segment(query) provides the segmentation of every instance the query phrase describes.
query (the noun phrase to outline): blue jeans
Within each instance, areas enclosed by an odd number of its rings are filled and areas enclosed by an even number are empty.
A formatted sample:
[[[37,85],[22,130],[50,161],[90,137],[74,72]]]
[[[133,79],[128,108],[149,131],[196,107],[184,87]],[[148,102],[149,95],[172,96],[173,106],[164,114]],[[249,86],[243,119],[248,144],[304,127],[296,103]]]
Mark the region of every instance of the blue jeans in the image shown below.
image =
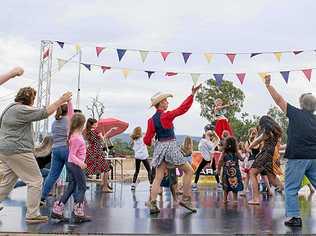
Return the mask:
[[[304,175],[308,178],[311,184],[316,188],[316,159],[312,160],[289,159],[286,165],[285,174],[285,192],[286,214],[287,217],[300,217],[300,211],[298,197],[298,193],[301,187],[301,185]]]
[[[52,157],[51,168],[48,176],[45,181],[42,194],[42,199],[48,198],[47,197],[53,186],[56,182],[60,175],[64,166],[67,162],[68,158],[68,152],[69,154],[68,147],[66,146],[63,146],[59,147],[53,148],[52,153]]]

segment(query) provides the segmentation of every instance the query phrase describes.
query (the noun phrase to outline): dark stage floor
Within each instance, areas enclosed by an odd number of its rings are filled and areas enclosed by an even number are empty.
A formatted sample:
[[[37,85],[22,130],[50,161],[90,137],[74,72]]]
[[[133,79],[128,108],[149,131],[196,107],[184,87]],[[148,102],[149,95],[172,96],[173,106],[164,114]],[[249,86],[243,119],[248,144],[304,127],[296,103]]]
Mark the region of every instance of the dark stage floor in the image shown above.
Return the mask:
[[[155,216],[150,216],[148,211],[145,206],[148,196],[148,187],[145,183],[141,183],[137,188],[135,194],[131,193],[129,184],[114,183],[115,193],[109,194],[103,194],[99,192],[99,188],[93,183],[89,183],[90,189],[87,191],[86,196],[89,206],[89,213],[93,218],[92,222],[76,225],[69,223],[58,223],[51,221],[47,224],[31,225],[27,225],[24,220],[25,214],[25,204],[26,188],[24,187],[14,190],[10,196],[10,198],[3,203],[5,207],[0,213],[0,232],[56,233],[80,233],[85,234],[89,233],[120,234],[214,234],[222,233],[225,234],[246,233],[251,234],[258,233],[276,233],[280,234],[289,233],[300,233],[307,234],[316,233],[316,210],[315,197],[308,199],[305,197],[301,197],[301,205],[302,215],[304,219],[304,227],[300,230],[291,230],[283,225],[284,215],[284,197],[278,194],[269,200],[264,200],[262,206],[248,206],[244,198],[240,198],[238,208],[232,205],[224,206],[221,201],[222,193],[215,192],[215,186],[204,186],[200,187],[199,192],[194,193],[194,201],[199,211],[195,214],[188,214],[186,210],[179,207],[172,209],[170,193],[165,191],[161,204],[162,210],[160,214]],[[49,214],[49,209],[43,207],[42,214]],[[71,209],[71,204],[67,205],[67,213],[69,216]]]

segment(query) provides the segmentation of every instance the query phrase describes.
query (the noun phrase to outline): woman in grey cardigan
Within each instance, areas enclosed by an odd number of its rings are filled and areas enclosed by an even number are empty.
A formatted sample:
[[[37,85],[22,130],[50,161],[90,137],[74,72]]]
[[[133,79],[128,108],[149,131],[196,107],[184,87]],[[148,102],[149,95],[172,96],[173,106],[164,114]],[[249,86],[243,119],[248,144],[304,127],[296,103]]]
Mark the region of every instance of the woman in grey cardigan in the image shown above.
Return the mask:
[[[48,116],[54,113],[58,107],[71,99],[72,94],[69,92],[66,93],[56,101],[45,108],[37,108],[33,107],[36,95],[36,91],[32,88],[27,87],[20,89],[15,98],[15,102],[9,105],[3,112],[0,118],[0,173],[3,177],[0,183],[0,201],[4,200],[9,195],[18,179],[19,178],[27,184],[27,202],[26,223],[38,223],[45,222],[49,219],[45,216],[40,215],[39,209],[43,179],[33,153],[34,146],[33,135],[34,134],[32,122],[48,118]]]

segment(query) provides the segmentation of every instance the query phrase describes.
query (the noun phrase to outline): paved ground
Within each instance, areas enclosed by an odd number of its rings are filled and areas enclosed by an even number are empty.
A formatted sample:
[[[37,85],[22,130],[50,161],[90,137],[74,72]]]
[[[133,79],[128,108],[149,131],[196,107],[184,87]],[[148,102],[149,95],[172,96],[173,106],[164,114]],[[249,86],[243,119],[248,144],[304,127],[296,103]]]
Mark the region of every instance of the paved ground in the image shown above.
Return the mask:
[[[309,199],[305,196],[300,198],[302,214],[304,221],[304,227],[300,230],[293,230],[288,228],[283,225],[284,216],[284,197],[278,194],[274,197],[268,200],[264,199],[261,206],[248,206],[244,198],[240,198],[238,206],[229,205],[225,207],[222,203],[222,193],[216,192],[214,186],[205,186],[200,187],[199,192],[194,193],[194,201],[198,209],[198,213],[194,214],[189,214],[185,209],[178,207],[172,208],[170,193],[166,191],[160,204],[163,209],[159,215],[154,216],[150,216],[145,206],[148,196],[148,186],[147,182],[142,182],[137,188],[134,194],[130,191],[130,186],[127,184],[116,183],[114,186],[115,193],[109,194],[103,194],[99,192],[99,187],[94,183],[89,183],[90,189],[87,191],[86,196],[89,206],[89,213],[93,218],[92,222],[79,225],[75,225],[70,223],[59,223],[52,221],[48,223],[36,225],[28,225],[24,223],[25,211],[25,204],[26,188],[24,187],[14,190],[9,199],[2,203],[6,206],[0,213],[0,232],[33,233],[47,233],[114,234],[202,234],[221,233],[226,234],[245,233],[249,234],[260,233],[288,234],[297,233],[309,234],[313,233],[316,234],[316,211],[315,196]],[[67,214],[69,215],[71,211],[72,203],[67,205]],[[42,214],[49,214],[49,208],[42,209]]]

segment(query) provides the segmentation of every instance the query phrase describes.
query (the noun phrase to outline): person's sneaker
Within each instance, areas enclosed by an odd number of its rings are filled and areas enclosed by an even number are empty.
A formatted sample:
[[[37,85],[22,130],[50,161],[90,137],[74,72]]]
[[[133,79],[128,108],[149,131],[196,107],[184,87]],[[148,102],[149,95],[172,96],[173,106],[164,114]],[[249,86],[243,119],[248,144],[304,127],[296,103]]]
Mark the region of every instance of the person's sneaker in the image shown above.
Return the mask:
[[[64,218],[64,204],[62,202],[56,201],[55,201],[53,205],[52,213],[51,214],[51,218],[55,219],[59,219],[60,220]]]
[[[3,210],[4,207],[1,203],[0,206],[0,211]]]
[[[39,216],[31,217],[27,217],[26,219],[26,223],[30,224],[43,223],[48,222],[48,218],[47,216],[37,215]]]
[[[85,204],[83,203],[76,203],[74,206],[72,214],[74,218],[74,222],[76,223],[80,223],[89,222],[91,221],[91,217],[86,215],[85,208]]]
[[[150,214],[157,214],[161,211],[160,210],[157,205],[157,202],[154,200],[155,201],[151,201],[149,202]]]
[[[41,199],[40,203],[40,207],[46,207],[46,200],[45,199]]]
[[[291,227],[302,227],[302,220],[301,218],[293,217],[292,218],[284,222],[285,225]]]
[[[192,185],[192,191],[197,191],[198,190],[197,185],[198,184],[194,183]]]
[[[136,185],[137,184],[133,183],[131,185],[131,190],[134,191],[135,191],[136,187]]]
[[[194,213],[198,212],[197,211],[197,209],[193,206],[192,201],[190,196],[183,196],[182,199],[179,204],[185,208],[189,210]]]

